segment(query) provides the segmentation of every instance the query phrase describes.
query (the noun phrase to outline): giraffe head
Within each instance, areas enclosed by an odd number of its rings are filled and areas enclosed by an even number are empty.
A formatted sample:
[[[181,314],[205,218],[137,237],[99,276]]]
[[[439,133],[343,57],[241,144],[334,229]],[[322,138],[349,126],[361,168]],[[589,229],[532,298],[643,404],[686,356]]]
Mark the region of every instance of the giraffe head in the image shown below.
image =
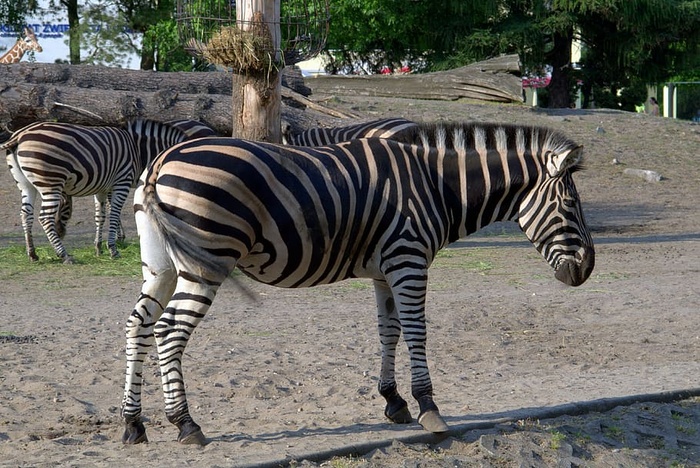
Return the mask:
[[[31,28],[24,28],[23,30],[24,38],[23,43],[24,41],[24,48],[25,52],[28,51],[42,52],[43,50],[41,46],[38,41],[34,32]]]
[[[23,30],[24,38],[18,40],[14,46],[7,51],[4,55],[0,56],[0,63],[5,64],[18,63],[27,51],[42,52],[42,48],[39,44],[35,35],[31,28],[24,28]]]

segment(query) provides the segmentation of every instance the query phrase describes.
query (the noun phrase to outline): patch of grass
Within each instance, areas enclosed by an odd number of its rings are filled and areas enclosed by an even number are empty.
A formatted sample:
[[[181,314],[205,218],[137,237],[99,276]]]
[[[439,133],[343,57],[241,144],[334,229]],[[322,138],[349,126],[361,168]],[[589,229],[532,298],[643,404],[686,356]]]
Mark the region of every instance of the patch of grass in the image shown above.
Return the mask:
[[[488,259],[489,254],[486,249],[465,248],[463,249],[445,249],[438,252],[432,266],[440,268],[457,269],[484,274],[490,271],[494,268],[494,264],[492,260]]]
[[[57,273],[62,272],[69,273],[73,276],[91,276],[140,277],[141,273],[140,247],[138,242],[120,244],[119,249],[121,257],[113,260],[107,252],[97,257],[92,246],[79,248],[75,248],[68,250],[75,259],[75,264],[63,264],[50,246],[41,246],[37,248],[38,261],[33,262],[28,259],[24,246],[13,246],[0,248],[0,280],[7,279],[19,279],[40,273],[47,272]]]
[[[618,280],[629,279],[630,275],[628,273],[614,272],[610,272],[606,273],[594,274],[592,279],[599,281],[606,280]]]
[[[245,331],[244,330],[243,335],[251,337],[269,337],[274,335],[271,331]]]
[[[616,440],[622,441],[623,437],[623,431],[621,427],[612,425],[610,426],[604,427],[603,433],[608,437],[609,437]]]
[[[554,430],[550,432],[551,436],[550,446],[553,450],[557,450],[561,448],[562,444],[566,439],[566,435],[564,433]]]
[[[674,422],[674,429],[678,432],[685,434],[689,436],[693,436],[697,433],[696,429],[692,427],[692,419],[686,415],[672,410],[672,418]]]

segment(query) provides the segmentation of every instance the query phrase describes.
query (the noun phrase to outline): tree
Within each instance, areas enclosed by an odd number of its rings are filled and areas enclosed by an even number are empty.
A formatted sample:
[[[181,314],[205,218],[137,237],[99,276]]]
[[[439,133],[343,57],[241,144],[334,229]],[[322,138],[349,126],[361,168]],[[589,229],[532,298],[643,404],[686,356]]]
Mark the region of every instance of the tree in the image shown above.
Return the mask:
[[[20,34],[25,21],[26,16],[36,12],[38,8],[37,1],[35,0],[3,0],[0,4],[0,24],[7,24]]]
[[[409,62],[416,68],[431,70],[453,68],[501,54],[518,53],[526,73],[540,74],[547,65],[553,70],[548,92],[550,107],[569,107],[578,82],[582,80],[588,97],[594,87],[600,92],[615,93],[622,88],[663,81],[683,70],[690,71],[700,56],[698,47],[700,31],[700,3],[696,0],[495,0],[491,1],[467,0],[441,2],[382,0],[335,0],[333,4],[333,19],[328,45],[332,59],[329,71],[377,73],[381,66]],[[571,67],[571,44],[574,39],[582,41],[587,49],[581,72]]]
[[[130,28],[144,36],[141,49],[141,60],[140,69],[145,70],[158,69],[159,63],[167,63],[165,54],[175,49],[172,43],[174,0],[116,0],[119,11],[123,14]],[[180,46],[179,55],[183,55],[184,50]],[[159,53],[163,56],[158,57]]]
[[[331,24],[326,50],[330,61],[330,71],[351,74],[364,73],[377,73],[384,65],[396,70],[403,64],[409,65],[413,70],[428,69],[435,58],[453,50],[455,41],[469,31],[476,21],[483,20],[495,12],[495,2],[448,0],[439,2],[391,0],[334,0],[331,4]]]

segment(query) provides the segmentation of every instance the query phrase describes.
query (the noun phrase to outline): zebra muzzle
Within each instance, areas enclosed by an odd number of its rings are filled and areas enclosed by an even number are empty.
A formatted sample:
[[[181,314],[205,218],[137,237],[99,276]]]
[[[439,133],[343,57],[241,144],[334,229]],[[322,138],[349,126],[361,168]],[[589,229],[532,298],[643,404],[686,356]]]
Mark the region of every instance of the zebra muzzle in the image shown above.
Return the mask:
[[[593,248],[590,247],[585,249],[584,254],[579,262],[572,260],[565,260],[558,266],[555,272],[555,278],[564,283],[570,286],[578,286],[584,283],[588,278],[593,270],[595,262],[595,254]]]

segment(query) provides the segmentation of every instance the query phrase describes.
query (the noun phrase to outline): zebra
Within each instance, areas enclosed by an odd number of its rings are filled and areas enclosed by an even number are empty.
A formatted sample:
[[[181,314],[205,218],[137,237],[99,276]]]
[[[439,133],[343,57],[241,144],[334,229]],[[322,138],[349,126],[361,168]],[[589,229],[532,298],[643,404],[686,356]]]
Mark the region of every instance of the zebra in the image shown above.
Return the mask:
[[[119,216],[130,190],[150,161],[162,150],[190,138],[215,135],[211,129],[196,121],[180,120],[165,123],[146,119],[135,119],[121,128],[106,126],[94,127],[54,122],[37,122],[15,132],[0,148],[7,152],[6,159],[12,175],[22,194],[21,216],[28,258],[38,260],[33,242],[32,227],[36,202],[41,204],[39,220],[56,254],[66,263],[73,263],[73,257],[68,254],[61,240],[72,211],[72,197],[94,195],[96,232],[95,245],[96,254],[102,254],[102,229],[105,219],[105,204],[110,203],[108,245],[111,257],[120,256],[115,244],[119,233],[123,232]]]
[[[418,123],[402,118],[386,118],[361,123],[349,126],[328,128],[316,127],[297,133],[293,133],[290,126],[286,126],[283,130],[282,134],[283,138],[283,143],[290,145],[303,146],[321,146],[339,143],[355,139],[366,138],[386,138],[399,139],[405,132],[418,127]]]
[[[516,220],[528,238],[554,270],[555,279],[574,287],[584,283],[594,269],[594,248],[572,175],[581,168],[583,149],[560,133],[547,128],[496,124],[448,123],[421,126],[422,138],[434,145],[410,145],[388,139],[359,139],[324,147],[283,146],[228,138],[206,138],[178,144],[162,153],[142,175],[133,198],[140,241],[144,280],[139,298],[125,326],[127,371],[121,412],[125,425],[122,443],[133,444],[148,441],[140,415],[143,361],[151,345],[156,342],[168,420],[178,428],[180,443],[205,444],[201,428],[189,414],[181,361],[189,338],[208,310],[221,284],[236,267],[256,281],[287,288],[309,287],[355,277],[372,279],[375,291],[382,358],[378,391],[386,400],[384,415],[396,424],[413,422],[407,403],[399,394],[395,378],[395,349],[402,333],[410,355],[412,395],[419,404],[418,422],[427,431],[439,433],[449,430],[434,400],[426,353],[425,301],[429,267],[439,250],[497,220]]]

